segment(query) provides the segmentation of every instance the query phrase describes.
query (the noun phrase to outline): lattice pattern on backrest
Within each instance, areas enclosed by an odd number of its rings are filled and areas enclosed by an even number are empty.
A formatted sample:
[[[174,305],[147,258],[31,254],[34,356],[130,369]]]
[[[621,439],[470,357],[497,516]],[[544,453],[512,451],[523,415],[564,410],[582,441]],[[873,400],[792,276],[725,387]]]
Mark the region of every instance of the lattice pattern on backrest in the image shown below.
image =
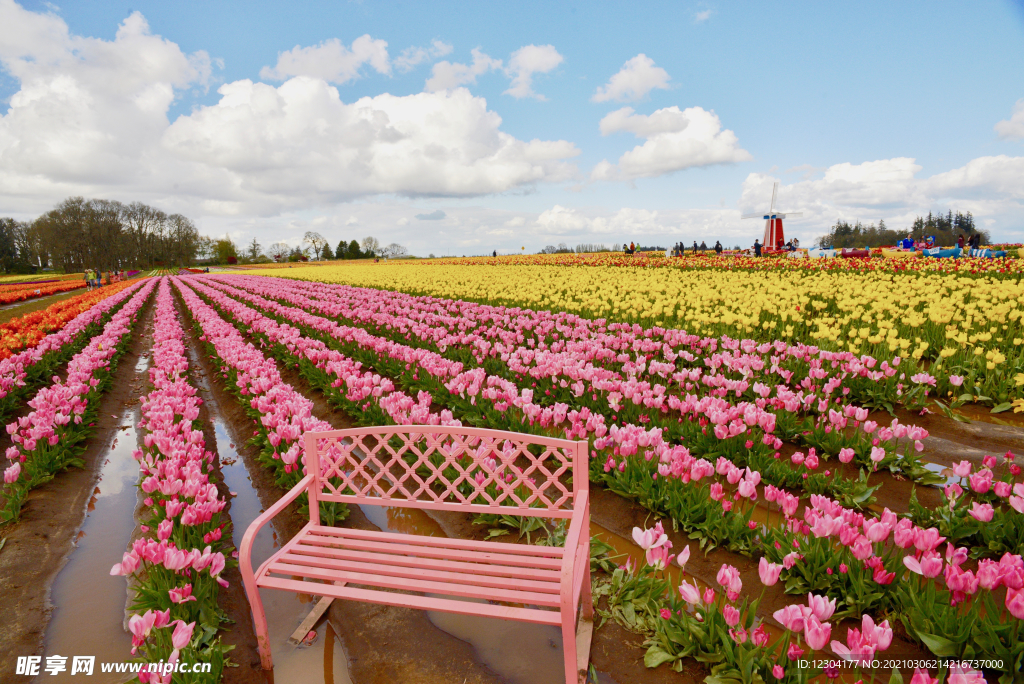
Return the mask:
[[[533,509],[537,512],[571,509],[574,497],[573,488],[560,479],[573,470],[573,443],[566,447],[539,443],[530,436],[516,433],[484,434],[462,434],[449,428],[436,432],[389,428],[378,431],[345,431],[316,438],[321,476],[321,492],[332,499],[381,504],[391,501],[400,506],[403,501],[427,502],[433,508],[457,509],[468,504],[490,507],[514,507],[523,510]]]

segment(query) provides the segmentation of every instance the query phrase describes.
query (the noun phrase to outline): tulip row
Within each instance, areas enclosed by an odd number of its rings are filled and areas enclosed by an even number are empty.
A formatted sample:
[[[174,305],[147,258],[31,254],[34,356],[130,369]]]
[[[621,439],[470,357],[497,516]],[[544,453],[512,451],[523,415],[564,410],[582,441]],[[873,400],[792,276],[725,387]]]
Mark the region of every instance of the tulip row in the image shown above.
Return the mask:
[[[52,384],[41,389],[28,404],[34,411],[6,425],[7,431],[15,445],[8,448],[6,456],[12,463],[4,472],[6,506],[0,513],[0,522],[17,521],[28,491],[51,479],[58,472],[69,467],[82,465],[79,442],[86,438],[97,410],[97,400],[109,385],[117,358],[130,341],[130,334],[138,313],[154,289],[156,282],[151,280],[144,283],[126,304],[113,315],[100,334],[93,337],[84,348],[68,362],[66,379],[62,380],[55,376]]]
[[[237,330],[223,319],[191,290],[181,278],[175,276],[172,281],[195,324],[201,340],[211,353],[211,358],[217,359],[228,390],[233,393],[253,420],[255,428],[252,442],[260,448],[260,461],[273,472],[276,483],[284,489],[291,489],[301,480],[305,462],[302,436],[305,432],[331,430],[332,425],[313,416],[313,403],[284,382],[273,359],[268,359],[251,344],[246,343]],[[321,519],[329,525],[348,516],[345,505],[321,501]],[[323,473],[333,464],[326,454],[321,461]],[[307,506],[304,494],[299,505]]]
[[[228,617],[217,606],[218,587],[228,585],[221,575],[228,562],[223,552],[230,550],[230,524],[220,518],[226,502],[209,476],[214,473],[213,454],[206,451],[203,431],[196,426],[201,400],[189,379],[183,332],[178,320],[167,278],[162,278],[156,299],[150,380],[154,389],[142,399],[140,427],[144,429],[143,447],[133,453],[140,466],[140,487],[146,494],[141,520],[143,534],[111,569],[111,574],[134,578],[134,594],[129,621],[134,654],[142,647],[144,661],[176,663],[182,657],[185,661],[211,663],[211,670],[194,681],[220,682],[228,649],[214,636]],[[140,681],[169,682],[172,674],[163,676],[144,673]],[[157,630],[174,625],[170,635]]]
[[[86,287],[84,280],[64,280],[55,282],[41,283],[27,283],[7,285],[0,285],[0,305],[42,297]]]
[[[680,449],[669,456],[669,461],[687,471],[687,475],[695,481],[718,470],[720,474],[727,474],[730,484],[739,485],[737,495],[752,498],[756,497],[756,487],[760,479],[757,473],[749,470],[742,471],[725,459],[720,459],[716,467],[706,461],[694,459]],[[864,573],[860,571],[866,568],[867,580],[874,581],[877,576],[891,584],[894,577],[893,573],[881,574],[870,562],[862,566],[858,564],[856,571],[850,575],[854,583],[860,586],[848,591],[854,595],[854,600],[848,602],[845,613],[852,613],[860,603],[869,608],[878,608],[877,601],[860,601],[861,594],[867,594],[868,598],[876,592],[862,581]],[[263,330],[266,326],[281,327],[260,314],[239,304],[217,292],[197,285],[208,297],[215,299],[222,308],[227,308],[237,315],[241,312],[240,321],[249,329]],[[797,499],[773,487],[768,487],[765,491],[766,497],[772,501],[779,500],[788,518],[796,509]],[[725,513],[711,511],[708,518],[729,518],[732,501],[724,501],[722,485],[715,483],[710,488],[703,500],[716,499],[721,501]],[[249,299],[265,310],[271,310],[277,313],[285,313],[274,302],[267,300],[253,299],[235,291],[240,298]],[[875,548],[870,538],[857,532],[853,539],[859,538],[857,553],[863,554],[865,548],[869,549],[871,557]],[[879,520],[865,520],[861,514],[860,519],[867,529],[873,530],[872,534],[877,535],[879,530],[893,523],[889,521],[883,525]],[[296,335],[295,329],[284,326],[291,343],[304,346],[310,344],[309,340]],[[795,553],[790,553],[785,560],[785,568],[790,571],[801,558]],[[317,321],[311,319],[307,316],[302,322],[314,327],[318,326],[330,329],[323,320]],[[835,582],[833,587],[826,582],[824,587],[836,593],[841,586],[839,582]],[[770,539],[780,531],[764,529]],[[644,478],[649,482],[657,482],[657,474]],[[669,472],[662,472],[663,479],[668,479]],[[228,291],[234,289],[222,286],[219,288]],[[735,534],[740,530],[729,530],[736,536],[744,536]],[[930,535],[937,536],[936,530],[931,530]],[[908,519],[901,522],[913,526]],[[825,577],[831,574],[822,572],[820,576]],[[896,517],[893,514],[886,512],[886,516]],[[749,523],[749,512],[744,520]],[[809,527],[802,532],[808,535]],[[618,432],[629,431],[626,427]],[[707,468],[699,467],[703,463]],[[841,574],[846,575],[848,571]]]

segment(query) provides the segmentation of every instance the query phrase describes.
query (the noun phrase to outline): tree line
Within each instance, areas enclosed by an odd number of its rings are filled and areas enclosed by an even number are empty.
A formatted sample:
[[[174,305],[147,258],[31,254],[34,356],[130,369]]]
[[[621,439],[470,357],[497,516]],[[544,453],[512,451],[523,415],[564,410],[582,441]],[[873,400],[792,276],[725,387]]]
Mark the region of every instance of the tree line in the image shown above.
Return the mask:
[[[169,214],[139,202],[125,204],[117,201],[71,197],[58,204],[55,208],[32,221],[20,221],[10,218],[0,218],[0,267],[5,272],[29,272],[49,267],[67,272],[78,272],[90,268],[105,270],[147,269],[156,266],[188,265],[194,261],[201,238],[193,222],[181,214]]]
[[[929,212],[928,217],[918,216],[908,230],[896,230],[888,228],[882,219],[877,226],[873,223],[866,225],[858,221],[852,224],[844,220],[839,220],[832,226],[827,234],[818,238],[816,245],[820,247],[846,248],[857,247],[877,247],[894,245],[909,234],[916,241],[923,241],[930,236],[934,236],[936,245],[945,246],[955,245],[961,234],[966,239],[976,233],[980,234],[984,244],[990,243],[990,237],[987,231],[978,230],[971,212],[963,213],[958,210],[955,214],[950,210],[946,214]]]
[[[380,257],[400,258],[408,255],[406,248],[396,243],[381,246],[378,240],[372,236],[364,238],[361,242],[356,240],[347,241],[342,238],[333,250],[330,241],[322,235],[314,231],[307,231],[300,246],[292,246],[284,242],[273,243],[265,249],[256,238],[244,247],[239,247],[227,237],[219,239],[201,238],[199,253],[200,260],[212,263],[240,263],[297,262],[312,260],[361,259]]]

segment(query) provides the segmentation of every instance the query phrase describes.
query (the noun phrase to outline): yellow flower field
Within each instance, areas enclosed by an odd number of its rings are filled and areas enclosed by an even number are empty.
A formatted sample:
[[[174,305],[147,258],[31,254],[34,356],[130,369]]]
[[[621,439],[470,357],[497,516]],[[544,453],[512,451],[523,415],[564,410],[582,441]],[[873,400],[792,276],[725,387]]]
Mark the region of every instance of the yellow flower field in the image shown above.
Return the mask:
[[[710,336],[726,335],[804,343],[891,360],[895,356],[910,360],[939,379],[940,395],[964,401],[977,401],[1003,409],[1024,409],[1024,358],[1021,320],[1024,285],[1017,280],[962,276],[948,273],[897,273],[880,271],[712,270],[644,269],[592,266],[475,266],[404,263],[394,264],[364,262],[332,266],[303,267],[265,272],[269,275],[368,287],[497,304],[573,312],[584,316],[676,328]]]

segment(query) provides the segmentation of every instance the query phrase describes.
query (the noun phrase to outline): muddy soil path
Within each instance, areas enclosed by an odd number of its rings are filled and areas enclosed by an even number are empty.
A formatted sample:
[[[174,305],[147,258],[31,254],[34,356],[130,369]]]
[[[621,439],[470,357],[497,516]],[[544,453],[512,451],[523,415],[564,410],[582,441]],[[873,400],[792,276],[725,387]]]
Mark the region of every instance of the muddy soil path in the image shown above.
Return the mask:
[[[6,543],[0,554],[0,673],[13,673],[18,656],[43,655],[43,640],[52,611],[51,587],[73,549],[89,505],[96,492],[100,470],[116,434],[124,427],[121,418],[127,408],[138,402],[139,395],[133,386],[139,359],[149,348],[145,335],[140,334],[152,318],[153,302],[152,297],[141,310],[132,332],[129,346],[119,359],[112,385],[100,399],[94,428],[82,457],[86,466],[59,473],[49,482],[28,494],[20,522],[0,528],[0,537],[6,537]]]

